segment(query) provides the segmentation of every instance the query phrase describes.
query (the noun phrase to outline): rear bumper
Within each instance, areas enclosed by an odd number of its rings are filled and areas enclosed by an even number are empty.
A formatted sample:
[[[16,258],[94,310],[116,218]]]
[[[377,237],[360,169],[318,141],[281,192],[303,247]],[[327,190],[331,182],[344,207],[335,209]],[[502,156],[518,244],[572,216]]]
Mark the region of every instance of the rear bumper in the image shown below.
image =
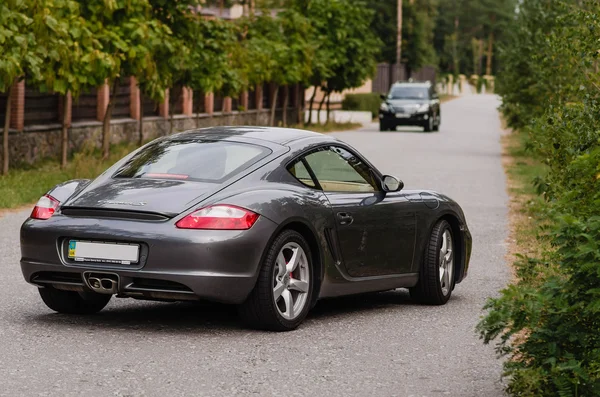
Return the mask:
[[[101,269],[94,267],[68,268],[65,266],[21,260],[21,269],[26,281],[37,286],[46,286],[51,285],[61,289],[88,289],[83,274],[87,272],[105,275],[116,275],[118,279],[118,294],[127,297],[162,300],[206,300],[225,303],[239,304],[244,301],[253,288],[256,280],[254,276],[217,274],[198,272],[174,273],[167,270],[160,272],[132,271],[120,269]]]
[[[38,286],[53,285],[76,289],[86,286],[83,275],[88,272],[112,275],[118,277],[118,294],[126,296],[167,300],[180,298],[201,299],[234,304],[243,302],[254,287],[264,252],[276,228],[276,224],[262,216],[251,229],[243,231],[184,230],[175,228],[173,222],[150,222],[112,219],[98,219],[80,218],[58,215],[46,221],[27,220],[21,228],[21,270],[26,281]],[[95,263],[76,263],[65,257],[64,242],[70,239],[136,243],[146,247],[146,254],[138,264],[122,265]]]

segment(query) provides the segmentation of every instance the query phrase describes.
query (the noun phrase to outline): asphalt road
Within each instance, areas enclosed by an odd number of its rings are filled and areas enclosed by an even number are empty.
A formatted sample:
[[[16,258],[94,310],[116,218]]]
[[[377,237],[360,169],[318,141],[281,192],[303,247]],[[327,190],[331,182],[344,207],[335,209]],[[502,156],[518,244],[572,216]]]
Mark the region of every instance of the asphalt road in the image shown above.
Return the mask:
[[[442,106],[443,124],[440,133],[422,133],[419,129],[403,128],[396,132],[379,133],[375,124],[362,130],[335,134],[363,152],[384,172],[400,177],[408,188],[426,188],[444,192],[463,205],[474,239],[474,247],[469,277],[456,288],[450,302],[442,307],[419,306],[411,302],[405,290],[320,302],[298,331],[278,334],[249,331],[241,327],[232,308],[216,305],[150,303],[115,299],[100,315],[82,318],[54,314],[43,305],[35,289],[24,282],[19,269],[19,226],[28,213],[12,213],[0,219],[0,396],[119,396],[240,395],[244,394],[294,396],[502,396],[501,365],[490,346],[483,346],[474,331],[486,297],[493,295],[505,284],[509,276],[505,260],[507,201],[499,140],[501,132],[496,109],[497,97],[473,95],[450,101]]]

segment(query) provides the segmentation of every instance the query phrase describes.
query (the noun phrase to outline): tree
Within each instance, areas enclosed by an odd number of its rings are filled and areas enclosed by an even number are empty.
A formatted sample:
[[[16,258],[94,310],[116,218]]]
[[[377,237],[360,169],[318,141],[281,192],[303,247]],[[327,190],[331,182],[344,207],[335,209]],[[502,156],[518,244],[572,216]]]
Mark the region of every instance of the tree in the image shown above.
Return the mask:
[[[486,74],[491,76],[492,72],[494,47],[495,40],[503,38],[503,35],[514,18],[517,5],[517,0],[482,0],[481,7],[481,11],[486,19],[484,23],[484,36],[487,36],[486,70]]]
[[[154,56],[156,47],[164,45],[166,41],[170,40],[170,31],[166,25],[159,20],[153,17],[151,7],[147,0],[114,0],[108,2],[104,0],[78,0],[81,8],[82,15],[89,23],[90,29],[95,37],[100,43],[104,52],[111,55],[110,59],[106,59],[106,79],[109,89],[110,97],[103,121],[102,146],[103,157],[108,158],[110,147],[110,124],[112,112],[116,98],[116,93],[120,79],[135,76],[144,81],[159,80],[157,62]]]
[[[332,65],[330,77],[326,81],[324,88],[327,98],[334,92],[342,92],[343,90],[360,87],[370,77],[375,73],[376,61],[381,42],[370,29],[371,20],[373,15],[364,2],[347,0],[341,3],[343,12],[341,16],[342,24],[336,25],[337,33],[337,38],[334,42],[336,46],[335,61]],[[329,119],[329,105],[327,115]]]
[[[486,74],[494,74],[494,67],[493,58],[497,52],[496,47],[497,42],[501,43],[509,32],[508,24],[514,18],[518,0],[448,0],[438,2],[438,9],[434,32],[434,47],[439,59],[439,65],[442,70],[458,74],[462,72],[467,73],[476,73],[482,58],[480,54],[481,48],[472,45],[474,40],[486,42]],[[472,62],[474,58],[478,58],[476,62]]]
[[[9,168],[9,146],[8,139],[11,114],[11,104],[12,88],[16,82],[24,78],[26,73],[32,76],[39,76],[39,68],[43,61],[43,56],[37,46],[36,36],[31,26],[33,22],[32,13],[32,2],[24,0],[4,0],[0,5],[0,55],[0,91],[7,94],[5,113],[5,121],[3,133],[3,157],[2,174],[7,175]]]
[[[373,12],[373,18],[371,22],[371,28],[382,42],[381,49],[378,55],[378,61],[392,64],[396,62],[397,42],[397,1],[368,0],[368,6]]]
[[[243,72],[245,76],[245,81],[248,86],[258,86],[270,81],[277,66],[278,59],[285,49],[278,37],[277,26],[274,19],[269,15],[252,16],[241,21],[241,28],[244,33],[243,48],[243,57],[246,67]],[[257,122],[260,114],[257,111]]]
[[[200,20],[197,24],[197,35],[198,39],[193,42],[192,53],[194,54],[191,74],[189,84],[189,88],[205,93],[219,91],[226,96],[235,96],[240,94],[242,90],[246,88],[246,82],[243,71],[246,66],[242,63],[243,57],[241,47],[239,26],[230,22],[219,20]]]
[[[29,82],[37,85],[40,90],[58,93],[63,96],[63,106],[61,144],[61,167],[65,167],[67,163],[68,149],[67,99],[69,95],[76,100],[82,91],[102,84],[104,77],[107,73],[107,65],[111,64],[110,55],[103,52],[98,41],[94,37],[85,20],[81,16],[78,2],[70,0],[40,0],[35,4],[34,21],[33,25],[38,39],[38,46],[44,50],[45,57],[39,78]]]
[[[348,36],[348,30],[353,29],[347,25],[349,22],[346,8],[350,4],[345,0],[300,0],[293,4],[297,11],[303,14],[312,26],[312,39],[311,43],[314,53],[311,72],[307,82],[314,87],[309,103],[310,110],[307,124],[312,124],[312,111],[318,87],[325,90],[327,80],[335,74],[335,70],[348,61],[346,51],[344,39]],[[325,99],[325,95],[319,106],[318,118],[320,118],[321,109]],[[381,43],[370,43],[380,48]],[[366,38],[373,37],[373,33],[369,33]]]
[[[408,76],[411,76],[411,72],[427,65],[433,65],[437,64],[437,58],[433,44],[435,23],[435,19],[437,15],[437,4],[436,0],[422,0],[416,1],[404,2],[402,14],[403,15],[402,32],[402,61],[406,67]]]
[[[600,111],[600,79],[598,73],[598,38],[600,34],[600,3],[596,1],[549,0],[522,0],[516,18],[505,33],[507,37],[500,50],[501,72],[498,76],[498,87],[503,99],[502,109],[510,124],[527,144],[526,151],[536,162],[543,163],[535,182],[542,200],[536,200],[536,213],[543,214],[543,223],[538,230],[542,241],[533,257],[524,257],[514,264],[516,279],[486,304],[488,312],[477,327],[486,343],[497,340],[496,351],[509,359],[504,361],[508,392],[512,395],[526,396],[597,396],[600,389],[600,288],[600,219],[597,214],[600,200],[600,136],[596,119]]]
[[[367,6],[375,12],[371,24],[371,28],[382,42],[381,51],[378,56],[378,61],[394,64],[400,63],[405,64],[409,72],[429,64],[433,65],[438,64],[434,47],[433,32],[435,27],[439,4],[438,0],[400,1],[386,1],[368,0]],[[401,9],[397,8],[400,4]]]
[[[198,14],[189,10],[198,8],[200,1],[192,0],[175,2],[168,0],[152,0],[153,14],[171,29],[173,45],[160,55],[160,74],[163,78],[165,85],[171,89],[169,96],[171,114],[170,133],[173,129],[173,111],[175,103],[181,97],[181,90],[185,88],[203,92],[214,92],[219,89],[226,95],[238,95],[244,86],[238,69],[239,65],[234,61],[239,53],[238,38],[238,27],[233,23],[221,20],[208,20],[203,18]]]
[[[311,65],[313,57],[313,50],[309,38],[312,34],[312,27],[306,18],[291,8],[280,13],[276,18],[272,18],[269,30],[265,30],[263,34],[270,35],[272,64],[270,74],[270,81],[276,85],[271,100],[270,126],[275,124],[275,111],[278,98],[279,87],[284,87],[284,102],[283,125],[287,124],[286,113],[288,99],[289,85],[307,80],[311,73]]]

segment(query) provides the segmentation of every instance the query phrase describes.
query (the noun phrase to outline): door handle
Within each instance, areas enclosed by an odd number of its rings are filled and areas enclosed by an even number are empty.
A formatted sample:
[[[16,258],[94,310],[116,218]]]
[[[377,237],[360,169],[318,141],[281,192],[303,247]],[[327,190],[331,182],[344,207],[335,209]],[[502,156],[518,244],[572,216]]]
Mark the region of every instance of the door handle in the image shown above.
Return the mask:
[[[353,218],[351,215],[351,214],[344,212],[338,212],[337,215],[338,221],[340,225],[349,225],[353,222]]]

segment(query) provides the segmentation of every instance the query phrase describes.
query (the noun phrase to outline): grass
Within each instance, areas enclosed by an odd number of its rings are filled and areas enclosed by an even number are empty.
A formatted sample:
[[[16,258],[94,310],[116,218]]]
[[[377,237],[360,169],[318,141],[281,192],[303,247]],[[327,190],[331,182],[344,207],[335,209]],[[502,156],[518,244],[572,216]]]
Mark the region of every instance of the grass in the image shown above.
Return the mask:
[[[107,160],[102,160],[99,150],[85,149],[75,154],[70,161],[65,169],[61,169],[57,159],[47,159],[20,169],[12,169],[7,176],[0,176],[0,209],[8,209],[17,208],[35,203],[40,197],[57,184],[71,179],[94,178],[135,148],[133,144],[127,145],[116,145],[111,148],[111,154]]]
[[[502,136],[503,154],[503,163],[507,177],[508,192],[510,197],[509,210],[510,230],[508,259],[511,264],[520,260],[519,255],[535,258],[542,258],[544,252],[550,248],[548,242],[541,233],[540,226],[548,223],[544,215],[545,203],[542,197],[537,194],[534,182],[537,177],[543,177],[548,171],[547,167],[537,159],[531,152],[526,149],[528,138],[525,134],[514,131]],[[544,269],[530,269],[533,273],[544,272]]]
[[[441,94],[439,95],[440,103],[444,103],[454,99],[458,98],[458,96],[446,94]]]
[[[352,130],[357,129],[362,127],[363,125],[359,123],[353,123],[349,122],[345,123],[339,123],[332,122],[325,124],[312,124],[307,126],[303,125],[295,125],[290,128],[295,128],[307,130],[320,133],[327,133],[341,131]]]

